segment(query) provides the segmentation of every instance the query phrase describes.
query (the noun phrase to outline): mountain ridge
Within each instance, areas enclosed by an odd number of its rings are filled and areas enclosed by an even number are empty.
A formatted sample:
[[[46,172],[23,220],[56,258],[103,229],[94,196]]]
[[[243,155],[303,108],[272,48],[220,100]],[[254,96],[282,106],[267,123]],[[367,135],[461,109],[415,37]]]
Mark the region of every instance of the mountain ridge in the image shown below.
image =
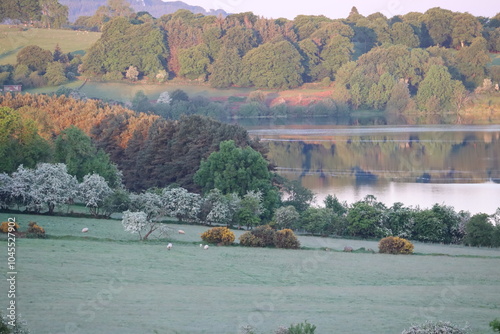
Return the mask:
[[[132,8],[137,12],[144,11],[149,12],[152,16],[157,18],[163,15],[170,14],[176,12],[177,10],[184,9],[188,10],[196,14],[211,15],[221,15],[225,17],[229,14],[221,9],[213,9],[207,10],[203,7],[190,5],[182,1],[167,1],[165,2],[161,0],[127,0]],[[97,9],[101,6],[107,5],[107,0],[88,0],[84,1],[78,0],[60,0],[59,2],[63,5],[68,6],[69,10],[68,16],[70,22],[74,22],[79,16],[90,16],[94,15]]]

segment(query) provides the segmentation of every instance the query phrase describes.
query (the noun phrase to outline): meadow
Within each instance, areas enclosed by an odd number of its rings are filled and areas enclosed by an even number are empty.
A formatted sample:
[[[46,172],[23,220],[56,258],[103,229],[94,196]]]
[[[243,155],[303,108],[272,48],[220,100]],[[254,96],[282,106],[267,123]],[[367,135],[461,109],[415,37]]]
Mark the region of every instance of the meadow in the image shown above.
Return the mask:
[[[292,250],[211,246],[207,251],[200,248],[200,234],[209,227],[171,224],[174,231],[167,239],[139,242],[137,236],[124,232],[120,221],[15,214],[23,231],[31,219],[43,226],[50,239],[17,239],[17,307],[33,333],[218,333],[238,333],[241,326],[249,324],[255,327],[257,333],[272,333],[278,326],[307,321],[317,326],[316,333],[399,333],[411,324],[431,320],[447,320],[462,325],[468,322],[474,333],[491,333],[487,323],[500,315],[500,249],[485,249],[455,246],[415,244],[415,255],[400,256],[366,253],[345,253],[341,251],[346,244],[356,249],[363,247],[377,249],[377,241],[353,240],[299,236],[304,249]],[[0,243],[1,263],[7,264],[6,243],[3,236]],[[7,291],[7,280],[0,280],[0,291]],[[12,215],[1,213],[0,220],[4,221]],[[169,252],[166,248],[167,241],[175,245]],[[6,299],[2,297],[2,311],[6,309]],[[176,229],[183,229],[187,234],[176,234]],[[85,235],[81,231],[83,226],[90,229]]]

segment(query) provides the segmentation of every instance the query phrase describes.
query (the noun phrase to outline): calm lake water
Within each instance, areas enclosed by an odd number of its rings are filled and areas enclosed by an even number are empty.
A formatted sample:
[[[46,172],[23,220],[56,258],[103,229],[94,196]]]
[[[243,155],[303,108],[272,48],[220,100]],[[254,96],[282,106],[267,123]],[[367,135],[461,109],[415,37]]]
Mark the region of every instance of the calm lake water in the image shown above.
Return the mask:
[[[389,206],[396,202],[401,202],[408,206],[427,208],[437,203],[453,206],[457,211],[466,210],[474,214],[481,212],[493,214],[500,205],[500,125],[480,125],[458,126],[447,125],[405,126],[374,125],[370,126],[350,126],[307,124],[261,125],[246,126],[252,136],[257,136],[268,143],[270,151],[268,157],[277,167],[278,173],[290,179],[299,179],[302,184],[316,193],[316,203],[321,204],[328,194],[335,195],[342,201],[352,203],[370,194]]]

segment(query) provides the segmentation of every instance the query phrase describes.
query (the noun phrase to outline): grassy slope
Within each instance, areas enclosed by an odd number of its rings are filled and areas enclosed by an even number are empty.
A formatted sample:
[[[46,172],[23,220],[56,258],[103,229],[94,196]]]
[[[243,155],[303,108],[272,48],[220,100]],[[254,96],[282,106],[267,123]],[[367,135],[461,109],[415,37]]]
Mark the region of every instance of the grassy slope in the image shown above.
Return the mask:
[[[165,241],[137,242],[135,236],[123,232],[119,221],[16,215],[24,230],[29,220],[35,220],[55,237],[47,240],[21,239],[17,240],[18,292],[18,311],[22,313],[34,333],[150,333],[237,333],[239,325],[251,323],[262,333],[269,333],[280,325],[307,320],[318,326],[317,333],[399,333],[411,323],[434,319],[448,320],[462,324],[469,321],[475,333],[488,333],[488,322],[498,316],[498,287],[500,283],[500,250],[416,244],[416,251],[423,253],[444,253],[483,256],[477,257],[420,256],[397,256],[358,253],[354,254],[319,249],[324,246],[338,251],[345,245],[376,248],[376,242],[306,237],[301,237],[302,245],[316,249],[301,250],[257,249],[234,247],[212,247],[206,252],[198,246],[200,233],[207,227],[171,225],[186,231],[185,235],[174,234],[170,237],[175,247],[170,251],[165,250]],[[7,291],[6,280],[0,280],[0,291]],[[91,230],[85,235],[80,232],[85,225]],[[6,264],[6,252],[2,250],[1,262]],[[5,220],[9,215],[0,213],[0,220]],[[6,307],[3,297],[1,308]]]
[[[87,49],[99,39],[101,33],[91,32],[83,32],[67,30],[47,29],[39,29],[31,28],[25,31],[21,31],[17,26],[0,25],[0,65],[7,64],[15,65],[16,61],[16,55],[21,49],[29,45],[37,45],[44,49],[50,50],[52,53],[58,43],[62,51],[66,53],[71,52],[82,52]]]

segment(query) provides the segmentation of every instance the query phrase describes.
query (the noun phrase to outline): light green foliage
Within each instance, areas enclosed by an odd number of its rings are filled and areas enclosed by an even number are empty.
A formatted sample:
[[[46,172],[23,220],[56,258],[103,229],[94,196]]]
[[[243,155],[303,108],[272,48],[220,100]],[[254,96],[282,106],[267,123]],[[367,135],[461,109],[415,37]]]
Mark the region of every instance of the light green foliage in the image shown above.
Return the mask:
[[[316,326],[311,324],[306,321],[304,323],[294,324],[296,325],[291,325],[288,329],[288,334],[314,334],[316,329]]]
[[[348,229],[350,235],[365,238],[382,237],[387,235],[387,231],[382,228],[383,220],[383,215],[384,205],[376,200],[373,196],[367,196],[364,200],[354,203],[349,210],[347,215]]]
[[[367,103],[371,105],[374,109],[379,110],[384,110],[388,101],[389,101],[394,86],[395,86],[396,82],[392,76],[388,73],[384,73],[380,78],[379,82],[373,85],[370,89],[368,98]]]
[[[464,77],[464,82],[469,86],[476,87],[482,84],[484,78],[486,73],[486,66],[491,60],[487,51],[487,41],[482,37],[478,37],[473,39],[471,44],[462,48],[456,55],[457,62],[457,68]]]
[[[248,52],[243,58],[243,73],[244,81],[248,80],[248,82],[258,87],[267,88],[282,88],[280,89],[299,87],[303,81],[302,76],[304,69],[302,65],[302,58],[296,48],[289,41],[282,41],[275,43],[266,43]]]
[[[451,108],[454,84],[450,74],[445,66],[439,65],[432,65],[426,75],[424,80],[420,84],[416,98],[420,109],[425,111],[432,112],[447,110]],[[430,104],[434,99],[437,104]]]
[[[48,64],[47,67],[46,72],[44,76],[46,78],[48,85],[53,86],[58,86],[63,84],[67,82],[68,80],[66,76],[65,75],[65,69],[64,64],[56,61]]]
[[[90,138],[81,130],[73,126],[61,132],[61,133],[56,139],[54,145],[55,146],[54,161],[65,163],[70,174],[76,176],[79,181],[83,180],[84,175],[91,174],[95,172],[104,178],[113,189],[121,184],[121,175],[116,166],[110,160],[109,156],[102,150],[95,147]]]
[[[69,10],[68,6],[62,5],[56,0],[40,0],[39,3],[42,12],[41,21],[43,27],[51,29],[59,29],[68,23],[68,14]]]
[[[208,66],[210,65],[209,50],[206,45],[202,44],[198,45],[185,50],[181,50],[179,54],[180,71],[179,75],[187,78],[191,80],[200,79],[201,81],[205,81],[205,79],[208,74]]]
[[[9,173],[15,171],[19,165],[23,164],[25,167],[34,168],[37,162],[41,162],[48,161],[51,157],[52,152],[49,143],[38,134],[38,129],[34,121],[27,119],[23,119],[20,111],[5,107],[0,107],[0,155],[3,159],[0,159],[0,172],[5,172]]]
[[[240,79],[241,69],[241,58],[236,48],[229,49],[225,46],[220,49],[218,56],[214,62],[212,67],[212,71],[209,79],[210,85],[215,88],[226,88],[238,83]]]
[[[403,81],[405,80],[401,80],[395,84],[392,89],[389,100],[387,102],[386,106],[386,110],[390,112],[404,113],[406,111],[413,109],[415,104],[411,97],[409,89],[408,84]]]

